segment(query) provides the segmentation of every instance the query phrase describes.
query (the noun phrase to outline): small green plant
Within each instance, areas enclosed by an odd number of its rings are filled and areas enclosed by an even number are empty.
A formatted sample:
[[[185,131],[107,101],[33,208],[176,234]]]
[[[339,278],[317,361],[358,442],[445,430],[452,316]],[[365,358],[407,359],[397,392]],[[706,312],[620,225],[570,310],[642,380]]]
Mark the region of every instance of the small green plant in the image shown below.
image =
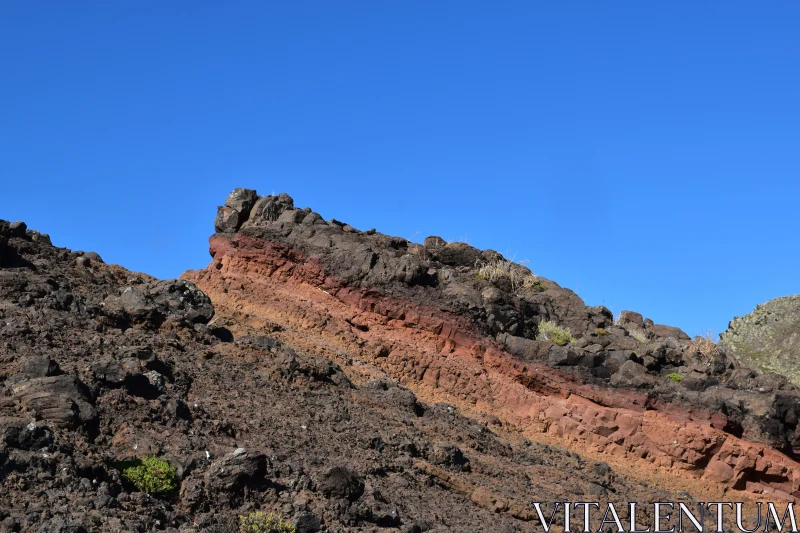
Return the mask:
[[[545,286],[539,281],[537,276],[528,268],[525,265],[527,261],[515,262],[501,257],[487,262],[478,261],[476,264],[477,272],[474,278],[488,280],[494,282],[503,279],[507,279],[510,283],[513,292],[518,293],[524,289],[544,290]]]
[[[147,456],[126,464],[122,470],[122,474],[123,478],[135,486],[139,491],[151,494],[158,494],[171,492],[176,489],[176,468],[168,463],[166,460],[160,459],[154,456]]]
[[[260,511],[257,511],[240,517],[240,522],[239,533],[295,533],[295,528],[291,523],[284,521],[280,515],[273,513],[266,514]]]
[[[683,376],[681,374],[677,373],[671,373],[667,375],[667,378],[674,382],[680,382],[683,380]]]
[[[562,346],[574,342],[574,338],[572,334],[568,329],[560,327],[551,321],[547,321],[539,323],[538,328],[537,340],[550,342]]]
[[[596,334],[599,335],[603,336],[611,334],[606,329],[599,327],[597,328],[596,329]]]

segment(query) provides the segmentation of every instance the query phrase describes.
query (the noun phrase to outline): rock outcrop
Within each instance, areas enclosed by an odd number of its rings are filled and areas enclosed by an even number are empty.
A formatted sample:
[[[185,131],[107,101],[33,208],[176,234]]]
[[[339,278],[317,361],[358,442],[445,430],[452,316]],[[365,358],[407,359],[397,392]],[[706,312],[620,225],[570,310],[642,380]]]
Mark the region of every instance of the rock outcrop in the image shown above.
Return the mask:
[[[278,324],[252,326],[216,312],[205,292],[189,281],[160,281],[104,263],[98,255],[54,247],[47,237],[18,224],[0,223],[0,531],[189,532],[235,530],[238,517],[260,509],[279,513],[302,531],[519,531],[535,518],[529,500],[532,493],[547,501],[566,493],[599,497],[611,487],[623,499],[664,497],[664,493],[562,448],[525,442],[492,421],[470,419],[456,405],[427,403],[396,380],[371,375],[368,368],[331,345],[298,335],[290,346],[279,339],[285,333]],[[148,495],[124,474],[127,465],[148,456],[158,456],[175,470],[174,491]],[[254,203],[266,219],[284,216],[288,201]],[[376,358],[392,360],[389,337],[372,352]],[[353,316],[354,327],[370,327]],[[676,502],[684,496],[668,493]]]
[[[743,365],[764,372],[770,372],[785,376],[796,385],[800,385],[800,295],[795,295],[775,299],[757,306],[753,312],[742,317],[736,317],[731,321],[727,330],[721,334],[721,341],[727,348],[732,357]]]
[[[793,457],[800,444],[797,422],[800,394],[791,384],[775,375],[760,375],[736,364],[722,348],[706,348],[675,327],[655,324],[638,313],[624,311],[616,322],[607,308],[586,306],[575,293],[508,261],[496,252],[428,237],[422,245],[315,216],[313,225],[303,223],[314,211],[296,208],[288,196],[257,197],[253,205],[274,206],[267,218],[255,206],[237,228],[219,232],[210,239],[212,262],[206,270],[184,274],[212,297],[218,312],[233,324],[280,329],[283,341],[334,348],[333,359],[343,365],[357,365],[375,376],[398,380],[427,402],[448,401],[477,416],[494,416],[533,437],[545,435],[573,448],[623,460],[644,470],[656,469],[759,494],[775,494],[789,498],[800,495],[800,470]],[[541,338],[539,325],[553,322],[573,339],[562,346]]]
[[[576,294],[492,252],[430,236],[422,245],[326,219],[309,209],[298,209],[289,195],[259,197],[253,190],[237,189],[219,210],[210,244],[212,261],[204,271],[187,272],[182,280],[159,280],[104,263],[98,254],[54,247],[47,236],[18,223],[0,223],[0,531],[149,531],[190,532],[235,530],[238,517],[259,510],[278,513],[302,531],[528,531],[538,517],[530,501],[721,501],[730,490],[739,498],[796,499],[800,494],[800,467],[793,457],[800,444],[798,391],[787,379],[746,369],[724,350],[692,341],[682,332],[627,311],[616,322],[607,308],[586,306]],[[166,491],[149,494],[126,473],[130,466],[151,455],[167,462],[175,478]]]

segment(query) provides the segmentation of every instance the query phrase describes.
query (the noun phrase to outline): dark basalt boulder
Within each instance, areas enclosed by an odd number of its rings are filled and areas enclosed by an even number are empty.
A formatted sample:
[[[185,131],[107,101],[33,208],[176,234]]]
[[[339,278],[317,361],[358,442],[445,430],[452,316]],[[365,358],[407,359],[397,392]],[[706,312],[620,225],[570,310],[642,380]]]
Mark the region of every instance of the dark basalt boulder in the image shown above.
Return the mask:
[[[215,497],[224,499],[231,503],[241,496],[246,489],[256,489],[264,486],[267,482],[267,458],[265,454],[255,451],[240,448],[218,460],[212,463],[205,474],[205,488],[207,493]]]
[[[164,280],[131,285],[122,290],[120,294],[107,297],[102,305],[106,315],[119,325],[142,325],[146,327],[158,327],[166,321],[194,324],[207,324],[215,314],[210,298],[192,283],[184,280]]]
[[[90,400],[90,394],[87,386],[76,377],[68,375],[60,375],[22,380],[10,386],[10,393],[12,397],[23,409],[33,412],[38,419],[45,420],[62,427],[94,426],[97,422],[97,414]]]
[[[465,243],[457,242],[435,248],[436,252],[436,256],[441,263],[451,266],[460,266],[473,267],[481,257],[481,251],[476,248]]]
[[[339,498],[354,501],[360,498],[364,491],[364,484],[359,475],[355,472],[345,467],[334,467],[327,470],[321,474],[317,483],[317,489],[329,498]]]
[[[232,191],[226,200],[224,206],[219,206],[215,224],[216,231],[224,233],[231,233],[237,231],[242,224],[247,220],[254,205],[257,199],[256,191],[242,188],[237,188]]]

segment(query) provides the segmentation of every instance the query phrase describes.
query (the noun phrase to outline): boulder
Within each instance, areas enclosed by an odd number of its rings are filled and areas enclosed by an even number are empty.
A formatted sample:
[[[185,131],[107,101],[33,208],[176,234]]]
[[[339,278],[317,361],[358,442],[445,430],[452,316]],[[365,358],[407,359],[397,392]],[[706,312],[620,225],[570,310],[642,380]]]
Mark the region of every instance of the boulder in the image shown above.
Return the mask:
[[[445,240],[438,236],[429,236],[424,239],[423,246],[425,250],[430,251],[438,249],[443,247],[447,244]]]
[[[690,340],[690,337],[683,331],[679,328],[675,327],[658,324],[651,324],[646,326],[646,331],[653,334],[657,338],[671,338],[681,340]]]
[[[296,533],[316,533],[321,529],[322,523],[320,518],[314,514],[309,512],[303,512],[298,514],[295,520],[295,529]]]
[[[627,326],[644,327],[644,320],[642,314],[631,311],[624,310],[620,312],[619,325]]]
[[[547,363],[554,366],[569,366],[577,364],[583,356],[583,354],[577,352],[569,346],[560,346],[554,345],[549,348]]]
[[[21,418],[11,417],[0,417],[0,442],[9,447],[26,450],[40,450],[48,447],[53,444],[53,433],[45,424],[26,421]]]
[[[26,378],[35,378],[55,376],[63,373],[57,363],[48,357],[44,356],[32,356],[25,359],[22,363],[22,375]]]
[[[448,244],[436,250],[436,254],[438,261],[444,264],[452,266],[462,266],[473,267],[480,258],[481,254],[480,250],[465,243],[458,242]]]
[[[321,474],[317,483],[317,487],[327,498],[333,498],[346,499],[350,501],[354,501],[361,497],[364,491],[364,484],[359,475],[355,472],[345,467],[332,467]]]
[[[97,414],[91,403],[88,388],[77,377],[69,375],[56,376],[28,379],[13,384],[10,391],[14,400],[20,404],[23,408],[34,412],[36,417],[62,427],[77,427],[83,425],[94,426],[97,421]]]
[[[105,314],[116,322],[124,324],[140,324],[157,327],[168,319],[172,321],[205,324],[209,322],[214,315],[213,305],[207,295],[192,283],[184,280],[162,280],[127,286],[119,295],[107,297],[103,303]]]
[[[267,458],[265,454],[255,451],[250,451],[240,448],[212,463],[205,475],[205,485],[207,493],[214,499],[227,499],[231,501],[235,499],[247,488],[256,488],[266,485]]]
[[[645,388],[652,387],[655,382],[655,378],[647,374],[647,371],[645,367],[629,359],[621,365],[618,371],[611,376],[611,385],[618,387]]]
[[[433,447],[427,457],[431,463],[445,467],[453,470],[462,471],[460,470],[469,471],[470,469],[469,461],[464,455],[461,449],[456,445],[449,443],[437,443]]]
[[[256,191],[242,188],[236,188],[230,194],[226,200],[225,205],[218,207],[218,211],[215,223],[215,228],[217,232],[224,233],[232,233],[238,230],[241,225],[247,220],[254,205],[257,199]]]
[[[276,196],[266,196],[259,199],[255,204],[253,208],[250,223],[255,224],[259,224],[278,220],[281,215],[284,211],[294,209],[294,204],[293,199],[288,195],[283,193]]]
[[[285,222],[295,224],[300,224],[307,215],[305,211],[298,209],[287,209],[276,219],[280,222]]]
[[[315,212],[310,212],[302,220],[301,224],[305,226],[316,225],[314,224],[321,225],[327,225],[327,224],[321,215]]]

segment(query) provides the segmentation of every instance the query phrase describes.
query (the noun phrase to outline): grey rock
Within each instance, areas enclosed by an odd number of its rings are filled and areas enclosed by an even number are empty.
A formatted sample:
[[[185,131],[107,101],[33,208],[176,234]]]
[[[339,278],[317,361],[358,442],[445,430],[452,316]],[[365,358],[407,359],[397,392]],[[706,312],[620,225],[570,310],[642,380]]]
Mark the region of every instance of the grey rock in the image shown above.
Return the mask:
[[[622,387],[641,388],[652,387],[656,380],[652,376],[648,375],[645,367],[631,360],[624,362],[616,373],[611,376],[611,385]]]
[[[231,233],[237,231],[248,218],[257,198],[256,191],[248,189],[238,188],[232,191],[226,200],[225,205],[218,207],[217,217],[215,221],[215,228],[217,232],[226,233]]]
[[[624,310],[620,313],[619,324],[625,326],[631,326],[644,327],[644,320],[642,314],[631,311]]]
[[[298,209],[287,209],[276,219],[280,222],[284,222],[296,224],[301,223],[307,215],[305,211]]]
[[[55,376],[63,373],[60,368],[57,362],[45,356],[32,356],[25,359],[22,364],[22,375],[26,378],[34,378]]]
[[[257,200],[253,208],[249,223],[257,225],[278,220],[280,216],[284,211],[294,209],[293,199],[288,195],[284,193],[275,196],[266,196]]]
[[[786,376],[796,385],[800,385],[800,294],[775,299],[757,306],[753,312],[742,317],[736,317],[731,321],[727,330],[721,334],[721,343],[727,350],[734,360],[748,367],[764,372],[772,372]]]

